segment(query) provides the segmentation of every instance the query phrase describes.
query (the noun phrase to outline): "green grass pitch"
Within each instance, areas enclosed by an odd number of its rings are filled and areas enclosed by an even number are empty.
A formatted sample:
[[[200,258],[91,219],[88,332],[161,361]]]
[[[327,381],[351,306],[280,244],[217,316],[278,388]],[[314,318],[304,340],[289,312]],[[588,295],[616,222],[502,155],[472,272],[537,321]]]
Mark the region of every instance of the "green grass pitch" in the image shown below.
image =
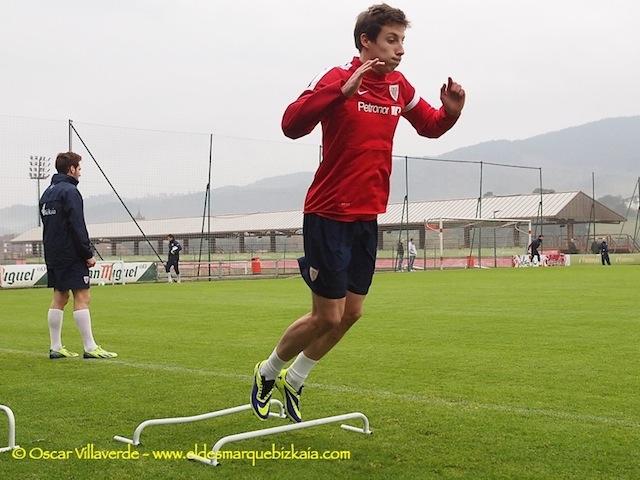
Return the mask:
[[[640,479],[640,266],[511,269],[377,274],[361,320],[311,374],[303,395],[303,415],[308,419],[360,410],[370,418],[373,436],[344,431],[335,424],[227,445],[224,450],[275,450],[351,451],[349,460],[261,460],[254,467],[248,460],[227,460],[215,468],[184,460],[159,460],[146,456],[137,460],[13,459],[10,452],[0,454],[1,479],[212,479],[430,479]],[[299,278],[288,279],[94,287],[91,308],[97,342],[121,355],[116,361],[49,360],[46,314],[51,293],[45,289],[0,291],[0,404],[10,405],[17,418],[17,443],[30,452],[72,450],[91,443],[98,450],[126,450],[126,445],[111,440],[117,434],[130,437],[136,424],[150,418],[197,414],[248,403],[252,366],[268,355],[285,328],[309,307],[309,292]],[[283,421],[258,422],[248,411],[234,416],[183,425],[151,427],[142,434],[141,454],[155,450],[190,451],[196,443],[210,445],[224,435],[277,425]],[[70,350],[81,351],[80,339],[67,306],[62,340]],[[7,428],[4,416],[0,413],[0,446],[6,445]]]

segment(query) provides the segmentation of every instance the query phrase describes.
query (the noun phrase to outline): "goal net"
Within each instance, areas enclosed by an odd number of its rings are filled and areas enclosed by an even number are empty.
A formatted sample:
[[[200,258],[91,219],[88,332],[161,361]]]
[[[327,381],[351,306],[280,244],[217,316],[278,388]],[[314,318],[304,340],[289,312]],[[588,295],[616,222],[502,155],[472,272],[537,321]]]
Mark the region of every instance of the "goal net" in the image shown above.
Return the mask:
[[[516,265],[527,253],[528,246],[531,242],[531,220],[500,218],[483,219],[471,218],[433,218],[424,221],[425,240],[424,244],[425,268],[443,269],[448,268],[480,268],[511,267]]]

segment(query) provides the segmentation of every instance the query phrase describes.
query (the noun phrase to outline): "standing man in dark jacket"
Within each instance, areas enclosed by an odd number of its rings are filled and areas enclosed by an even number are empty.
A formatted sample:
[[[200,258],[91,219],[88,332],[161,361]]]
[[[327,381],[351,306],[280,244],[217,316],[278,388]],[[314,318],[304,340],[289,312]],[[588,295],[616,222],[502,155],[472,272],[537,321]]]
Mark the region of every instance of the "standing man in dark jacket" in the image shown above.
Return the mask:
[[[172,265],[177,277],[177,283],[180,283],[179,258],[179,254],[182,248],[179,242],[175,238],[173,234],[169,234],[167,238],[169,240],[168,251],[168,260],[165,266],[166,274],[167,272],[168,283],[172,283],[171,270]]]
[[[537,256],[537,264],[541,266],[541,259],[540,254],[538,250],[541,246],[543,241],[543,235],[539,235],[537,239],[533,240],[529,246],[530,254],[530,260],[533,264],[533,258]]]
[[[603,266],[604,266],[606,261],[607,266],[608,265],[612,265],[611,264],[609,256],[609,248],[607,242],[603,239],[601,243],[599,248],[601,256],[601,261]]]
[[[69,290],[73,292],[74,304],[73,316],[82,337],[84,346],[84,358],[99,359],[118,357],[116,353],[106,351],[96,344],[92,332],[89,307],[90,301],[90,283],[89,268],[94,266],[96,262],[92,251],[83,213],[83,199],[77,187],[81,173],[81,156],[72,152],[58,154],[55,165],[58,173],[53,176],[51,184],[42,195],[39,206],[42,220],[44,251],[48,277],[48,287],[53,289],[53,298],[48,314],[48,322],[51,342],[49,357],[53,359],[75,357],[79,354],[67,350],[62,344],[61,336],[64,308],[69,299]]]
[[[397,245],[396,267],[397,272],[398,271],[402,271],[402,268],[404,256],[404,246],[402,241],[400,240]]]

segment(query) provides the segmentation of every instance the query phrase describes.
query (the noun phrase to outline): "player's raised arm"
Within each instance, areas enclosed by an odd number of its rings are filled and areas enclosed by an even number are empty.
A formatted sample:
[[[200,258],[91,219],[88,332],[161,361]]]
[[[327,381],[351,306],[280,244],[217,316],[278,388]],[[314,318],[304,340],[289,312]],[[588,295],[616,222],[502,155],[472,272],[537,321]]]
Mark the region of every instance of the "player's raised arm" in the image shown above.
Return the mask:
[[[443,84],[440,91],[440,95],[442,106],[440,109],[436,109],[423,99],[416,96],[416,99],[402,115],[413,125],[419,135],[431,138],[438,138],[450,129],[456,122],[461,114],[465,101],[466,95],[463,88],[449,77],[447,84]]]
[[[327,72],[316,77],[298,99],[286,108],[282,121],[282,129],[285,136],[294,139],[299,138],[310,133],[315,127],[330,110],[333,105],[342,102],[346,99],[342,91],[344,81],[336,69],[332,69]]]
[[[459,117],[465,104],[466,94],[461,85],[453,81],[449,76],[447,84],[443,84],[440,91],[440,98],[443,106],[450,117]]]
[[[355,71],[351,76],[344,84],[341,89],[344,96],[348,98],[354,95],[357,90],[361,86],[363,77],[367,72],[372,70],[376,66],[383,66],[384,62],[381,61],[377,58],[373,58],[375,59],[368,60],[355,70]]]

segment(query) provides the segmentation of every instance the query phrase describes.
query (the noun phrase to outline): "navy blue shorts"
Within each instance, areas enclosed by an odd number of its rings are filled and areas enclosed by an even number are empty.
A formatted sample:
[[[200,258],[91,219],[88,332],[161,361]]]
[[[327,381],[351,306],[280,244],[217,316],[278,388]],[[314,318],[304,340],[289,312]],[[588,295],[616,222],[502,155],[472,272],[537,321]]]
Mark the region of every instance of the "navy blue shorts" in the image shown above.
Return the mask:
[[[322,217],[315,214],[305,214],[303,224],[304,254],[298,261],[302,277],[314,293],[325,298],[338,299],[346,296],[347,291],[362,295],[366,295],[372,282],[376,261],[378,234],[377,220],[368,221],[342,222]]]
[[[171,259],[165,264],[165,269],[166,273],[169,273],[172,266],[174,267],[174,271],[178,276],[180,274],[179,269],[179,258],[175,257]]]
[[[48,287],[60,291],[65,292],[69,290],[80,290],[90,288],[90,281],[89,270],[85,262],[77,262],[72,264],[61,266],[47,266],[47,277]]]

